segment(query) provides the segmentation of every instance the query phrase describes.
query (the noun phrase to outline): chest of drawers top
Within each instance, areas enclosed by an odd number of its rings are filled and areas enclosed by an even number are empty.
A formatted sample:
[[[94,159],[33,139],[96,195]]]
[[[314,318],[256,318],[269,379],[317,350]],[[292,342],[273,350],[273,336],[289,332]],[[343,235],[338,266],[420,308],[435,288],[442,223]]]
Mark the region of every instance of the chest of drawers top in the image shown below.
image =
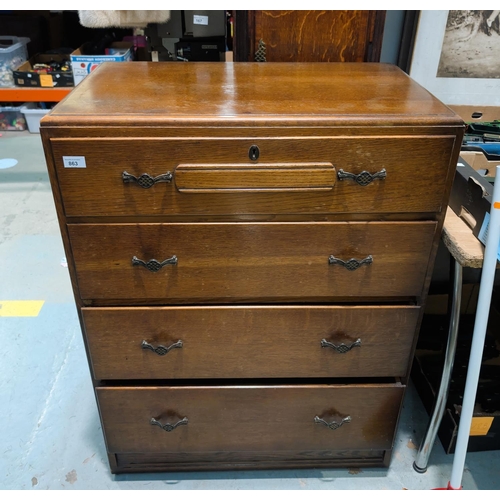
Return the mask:
[[[141,128],[151,126],[208,126],[212,127],[237,126],[336,126],[345,127],[352,126],[461,125],[461,119],[395,66],[373,63],[195,63],[191,64],[132,62],[119,64],[103,63],[88,77],[43,121],[42,126],[124,126]]]

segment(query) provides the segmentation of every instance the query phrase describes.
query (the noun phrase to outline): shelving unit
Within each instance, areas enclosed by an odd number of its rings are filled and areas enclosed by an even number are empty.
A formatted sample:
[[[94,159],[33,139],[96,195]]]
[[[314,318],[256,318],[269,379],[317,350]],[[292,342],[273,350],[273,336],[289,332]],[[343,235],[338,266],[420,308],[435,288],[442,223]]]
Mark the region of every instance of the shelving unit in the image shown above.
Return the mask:
[[[75,87],[55,88],[33,88],[11,87],[9,88],[0,88],[0,102],[59,102],[71,92]]]

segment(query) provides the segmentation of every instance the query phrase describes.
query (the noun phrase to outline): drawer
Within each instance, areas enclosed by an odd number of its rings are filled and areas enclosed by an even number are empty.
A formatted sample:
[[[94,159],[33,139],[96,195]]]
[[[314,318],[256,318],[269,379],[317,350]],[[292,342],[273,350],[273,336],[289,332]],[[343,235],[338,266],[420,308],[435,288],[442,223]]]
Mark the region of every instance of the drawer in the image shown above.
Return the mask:
[[[409,306],[275,306],[179,307],[83,308],[82,312],[95,378],[99,380],[112,379],[251,378],[278,377],[401,377],[406,375],[411,348],[420,308]]]
[[[159,452],[238,452],[294,450],[298,451],[391,449],[404,387],[398,384],[374,384],[370,385],[305,385],[271,386],[124,387],[96,389],[108,449],[110,453]]]
[[[446,190],[449,167],[455,136],[431,136],[266,138],[173,139],[133,138],[51,139],[52,151],[66,216],[200,215],[364,213],[440,212]],[[342,173],[359,174],[364,171],[374,174],[385,171],[385,178],[376,178],[367,185],[361,185],[355,180],[343,177]],[[249,152],[252,145],[259,148],[259,159],[252,161]],[[66,157],[80,157],[77,162]]]
[[[188,303],[277,300],[331,300],[335,297],[419,296],[422,290],[436,226],[435,222],[384,223],[374,222],[344,223],[321,222],[317,223],[228,223],[184,224],[69,224],[68,229],[75,262],[77,279],[82,299],[117,301],[160,300],[170,304],[180,300]]]

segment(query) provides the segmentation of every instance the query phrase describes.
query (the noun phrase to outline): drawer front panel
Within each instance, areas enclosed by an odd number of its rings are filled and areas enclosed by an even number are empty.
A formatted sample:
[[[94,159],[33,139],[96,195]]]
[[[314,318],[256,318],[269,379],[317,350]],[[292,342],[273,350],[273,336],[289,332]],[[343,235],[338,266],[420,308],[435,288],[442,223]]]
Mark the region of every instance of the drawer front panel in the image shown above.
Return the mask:
[[[330,213],[386,213],[435,212],[441,209],[450,159],[455,139],[451,136],[395,136],[389,137],[342,137],[255,139],[52,139],[51,143],[66,216],[207,215]],[[376,179],[364,186],[350,178],[338,178],[343,173],[359,174],[364,171],[374,174],[385,171],[386,177]],[[71,168],[72,163],[63,157],[83,157],[85,168]],[[259,160],[251,161],[249,151],[254,144],[259,148]],[[139,179],[143,173],[151,177],[140,179],[141,187],[131,177]]]
[[[136,299],[160,299],[169,304],[181,299],[192,303],[264,300],[330,300],[334,297],[364,297],[417,296],[421,293],[436,226],[435,222],[385,223],[373,222],[359,223],[255,223],[159,224],[68,224],[81,299],[130,300],[132,305]]]
[[[265,306],[215,307],[189,307],[83,308],[82,311],[95,379],[101,380],[124,379],[239,378],[295,377],[396,377],[405,375],[420,308],[407,306],[323,307]]]
[[[264,386],[214,387],[96,388],[109,452],[181,452],[293,450],[342,450],[391,449],[403,392],[403,386],[378,384],[363,386],[356,385]],[[182,423],[170,431],[151,423],[152,419],[164,426]],[[334,422],[344,424],[334,430],[322,422],[335,426]]]

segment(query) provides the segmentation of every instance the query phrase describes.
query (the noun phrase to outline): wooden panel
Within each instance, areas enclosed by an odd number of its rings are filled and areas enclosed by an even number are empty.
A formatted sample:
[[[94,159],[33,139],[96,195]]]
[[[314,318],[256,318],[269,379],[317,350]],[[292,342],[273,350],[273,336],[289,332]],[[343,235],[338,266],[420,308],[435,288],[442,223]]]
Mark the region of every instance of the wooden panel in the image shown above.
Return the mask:
[[[249,11],[237,10],[233,12],[235,28],[233,51],[235,61],[255,61],[255,51],[258,47],[257,33],[262,36],[265,31],[268,40],[279,40],[278,45],[274,44],[269,48],[270,55],[268,61],[275,60],[279,55],[283,58],[279,61],[323,61],[327,60],[349,62],[360,60],[367,62],[378,62],[380,57],[386,13],[385,11]],[[364,25],[364,33],[342,28],[341,23]],[[298,19],[303,20],[295,31],[290,29],[289,23],[299,24]],[[339,46],[345,47],[342,52],[338,53]],[[357,36],[353,37],[354,32]]]
[[[432,212],[441,210],[449,163],[455,140],[455,136],[401,136],[395,137],[285,138],[275,139],[256,138],[236,139],[52,139],[53,153],[66,216],[161,215],[285,214],[310,213],[387,213]],[[255,144],[260,148],[260,157],[254,168],[274,169],[266,165],[275,163],[314,162],[327,162],[342,170],[355,174],[367,171],[373,174],[386,169],[386,178],[362,187],[353,180],[337,181],[332,190],[321,192],[296,192],[180,193],[177,188],[177,165],[215,163],[242,168],[242,174],[231,172],[231,178],[242,184],[249,161],[248,149]],[[138,177],[144,173],[154,177],[170,172],[175,175],[172,183],[161,182],[148,189],[143,189],[134,184],[122,182],[123,171]],[[64,168],[63,156],[84,156],[87,168]],[[268,174],[269,183],[277,177],[273,174]],[[302,180],[307,187],[306,180],[297,178],[298,185]],[[219,180],[225,174],[218,173]]]
[[[69,224],[68,228],[75,261],[81,299],[126,299],[132,302],[137,299],[165,299],[165,303],[175,303],[175,299],[189,299],[193,302],[229,302],[237,300],[295,299],[299,301],[315,299],[332,300],[335,296],[354,297],[418,296],[421,291],[436,225],[432,222],[406,223],[257,223],[149,224]],[[146,262],[154,259],[161,262],[175,255],[178,262],[153,272],[139,265],[132,265],[133,256]],[[350,271],[340,265],[329,265],[330,255],[343,260],[373,258],[373,263]]]
[[[141,130],[145,127],[170,126],[176,130],[185,126],[205,126],[212,130],[222,126],[245,127],[259,125],[268,127],[322,124],[340,127],[351,125],[386,127],[398,125],[422,126],[426,124],[437,126],[450,125],[463,127],[463,121],[449,109],[397,67],[386,64],[370,63],[249,63],[219,64],[198,62],[194,64],[134,62],[116,64],[103,63],[77,86],[67,98],[42,120],[41,127],[61,126],[79,128],[87,126],[105,127],[109,125]],[[69,136],[75,131],[67,129]]]
[[[286,452],[280,451],[264,452],[252,452],[170,453],[140,453],[110,454],[110,461],[113,473],[174,471],[195,471],[285,469],[348,467],[359,468],[388,466],[384,462],[388,454],[385,450],[348,450],[334,451],[324,451]]]
[[[387,449],[391,447],[403,392],[403,386],[375,384],[366,386],[346,385],[324,385],[192,387],[142,387],[96,388],[109,452],[139,453],[144,452],[183,452],[291,450],[313,450],[318,451],[340,450]],[[185,417],[189,422],[169,432],[149,423],[152,417],[164,424],[174,424]],[[334,430],[314,421],[316,416],[328,422],[338,421],[349,416],[351,421]]]
[[[175,185],[179,192],[189,193],[212,192],[278,191],[331,191],[336,181],[336,172],[332,164],[325,163],[305,164],[264,164],[216,165],[212,164],[204,165],[195,164],[191,165],[181,164],[175,168]]]
[[[257,51],[259,39],[266,43],[266,62],[363,62],[373,35],[373,26],[370,22],[371,11],[307,10],[261,10],[255,11],[255,36],[252,56]]]
[[[420,308],[408,306],[342,307],[329,306],[325,307],[264,306],[214,307],[182,307],[86,308],[82,309],[87,338],[90,348],[95,379],[145,379],[299,377],[395,377],[405,375],[412,341]],[[154,347],[172,345],[182,340],[182,348],[173,348],[164,356],[140,347],[144,340]],[[339,346],[343,344],[350,346],[360,338],[361,345],[341,354],[330,347],[322,347],[322,339]]]

